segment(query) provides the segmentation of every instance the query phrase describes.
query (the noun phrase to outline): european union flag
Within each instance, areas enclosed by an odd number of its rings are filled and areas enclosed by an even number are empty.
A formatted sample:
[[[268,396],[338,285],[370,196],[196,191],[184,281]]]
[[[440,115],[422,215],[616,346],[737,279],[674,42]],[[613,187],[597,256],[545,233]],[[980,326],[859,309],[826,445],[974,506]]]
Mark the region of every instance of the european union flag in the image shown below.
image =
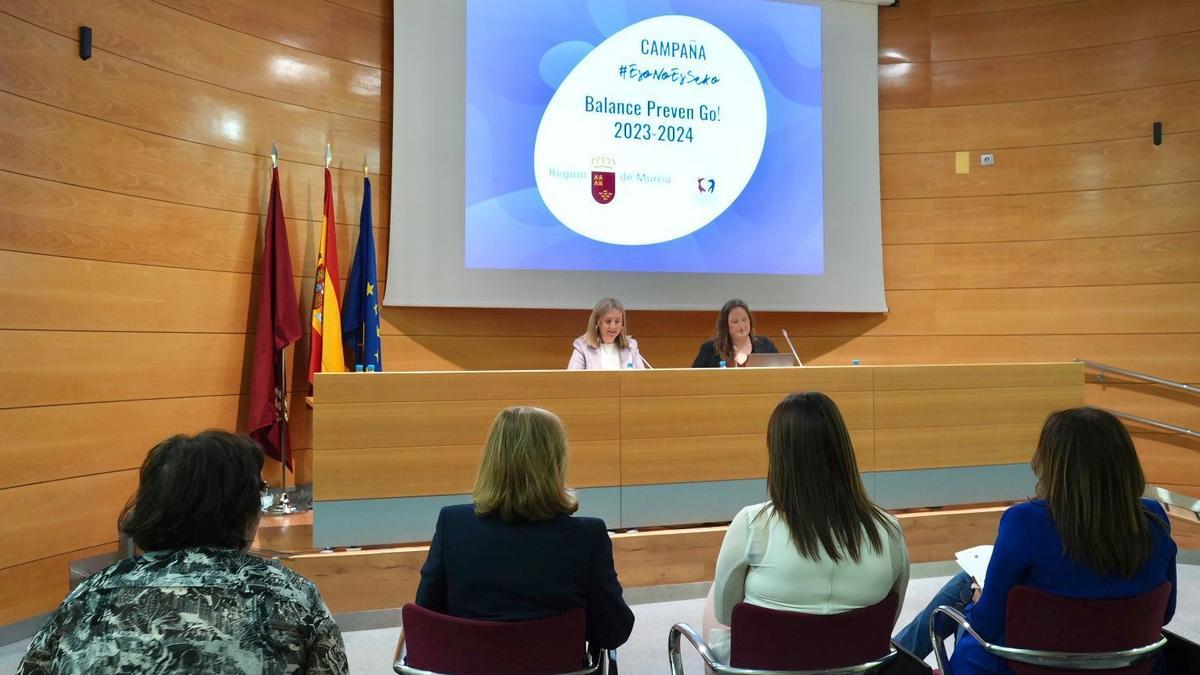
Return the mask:
[[[360,220],[360,232],[349,278],[345,291],[342,312],[343,339],[352,352],[356,366],[361,365],[365,371],[371,365],[375,371],[382,371],[380,324],[380,302],[373,231],[371,184],[368,178],[364,178],[364,194]]]

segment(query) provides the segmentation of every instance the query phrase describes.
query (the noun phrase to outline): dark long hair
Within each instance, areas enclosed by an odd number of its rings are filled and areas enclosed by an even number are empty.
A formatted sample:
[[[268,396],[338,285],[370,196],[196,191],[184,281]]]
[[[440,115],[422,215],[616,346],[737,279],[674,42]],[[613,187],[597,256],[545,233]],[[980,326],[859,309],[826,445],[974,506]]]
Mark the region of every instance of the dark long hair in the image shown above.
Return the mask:
[[[150,551],[205,546],[210,547],[244,549],[250,545],[250,532],[259,516],[261,504],[263,449],[251,438],[211,429],[193,436],[176,435],[160,443],[150,451],[141,468],[137,491],[120,515],[118,523],[122,532],[131,537],[141,550]]]
[[[1110,413],[1090,406],[1054,412],[1045,422],[1031,466],[1038,479],[1036,497],[1046,500],[1052,520],[1063,541],[1064,553],[1077,562],[1087,565],[1102,575],[1130,578],[1152,554],[1155,543],[1149,524],[1159,518],[1146,510],[1141,501],[1146,482],[1131,437],[1122,423]]]
[[[870,501],[861,480],[852,444],[843,419],[835,403],[822,392],[793,393],[778,404],[770,418],[767,433],[769,461],[767,481],[769,494],[775,513],[784,520],[798,552],[804,557],[817,560],[822,549],[830,560],[837,562],[847,556],[856,563],[861,560],[862,547],[868,543],[877,554],[883,551],[881,532],[893,531],[895,527],[882,510]]]
[[[713,340],[716,353],[723,359],[727,361],[733,360],[733,347],[728,322],[730,313],[737,308],[741,308],[747,313],[750,324],[750,331],[749,336],[752,342],[755,336],[754,327],[754,316],[746,302],[740,299],[731,299],[724,304],[719,313],[714,330]]]

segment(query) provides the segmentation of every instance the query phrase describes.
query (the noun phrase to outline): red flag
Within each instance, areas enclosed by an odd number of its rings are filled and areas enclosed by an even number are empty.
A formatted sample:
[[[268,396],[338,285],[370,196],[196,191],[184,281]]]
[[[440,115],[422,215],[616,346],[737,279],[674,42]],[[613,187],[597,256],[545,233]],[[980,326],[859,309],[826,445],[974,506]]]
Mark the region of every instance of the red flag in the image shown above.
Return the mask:
[[[301,335],[299,308],[297,303],[284,215],[279,189],[278,168],[273,168],[271,189],[264,238],[261,273],[261,289],[257,319],[250,394],[249,427],[250,435],[262,445],[267,455],[292,466],[291,455],[284,442],[283,423],[279,415],[278,400],[287,398],[282,388],[283,349],[298,340]]]

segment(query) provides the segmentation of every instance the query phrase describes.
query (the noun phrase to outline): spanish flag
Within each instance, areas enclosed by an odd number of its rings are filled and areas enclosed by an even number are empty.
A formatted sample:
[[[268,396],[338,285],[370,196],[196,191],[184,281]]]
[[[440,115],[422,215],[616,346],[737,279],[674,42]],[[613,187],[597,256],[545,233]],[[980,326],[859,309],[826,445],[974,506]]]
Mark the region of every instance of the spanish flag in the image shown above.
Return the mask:
[[[326,167],[325,176],[323,218],[312,301],[310,353],[308,381],[311,388],[315,372],[346,372],[343,348],[340,334],[341,330],[340,300],[338,296],[339,282],[339,268],[336,244],[335,217],[332,190],[331,172]],[[328,333],[333,338],[327,341],[323,338]]]

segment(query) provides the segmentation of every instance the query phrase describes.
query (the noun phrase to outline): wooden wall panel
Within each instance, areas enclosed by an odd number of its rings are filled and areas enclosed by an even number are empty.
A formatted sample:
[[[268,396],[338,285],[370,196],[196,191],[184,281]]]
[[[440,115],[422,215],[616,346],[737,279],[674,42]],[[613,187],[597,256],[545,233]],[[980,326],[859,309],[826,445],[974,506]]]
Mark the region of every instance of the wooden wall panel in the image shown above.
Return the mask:
[[[0,569],[0,626],[8,625],[52,611],[62,602],[69,590],[69,568],[72,561],[116,550],[117,543],[114,536],[113,541],[96,546],[72,551],[22,564]]]
[[[879,471],[904,470],[941,467],[975,466],[1027,462],[1031,458],[1043,424],[1036,420],[1028,423],[1023,423],[953,427],[916,427],[877,429],[875,433],[875,468]]]
[[[877,393],[875,399],[875,423],[877,429],[905,429],[940,426],[950,419],[961,425],[1037,423],[1044,419],[1048,411],[1082,405],[1082,393],[1078,385],[1058,387],[1012,387],[997,389],[912,390]]]
[[[352,449],[394,447],[423,447],[437,445],[472,445],[482,447],[494,416],[506,407],[519,404],[536,406],[553,411],[561,418],[572,440],[615,440],[620,437],[616,422],[619,412],[619,403],[617,398],[585,398],[539,399],[530,398],[521,401],[499,400],[459,401],[451,404],[439,401],[400,403],[388,402],[320,405],[314,413],[320,435],[314,445],[323,449]]]
[[[215,24],[281,44],[388,71],[392,69],[391,21],[379,21],[374,15],[323,0],[260,0],[251,4],[234,0],[159,0],[162,4]],[[337,32],[328,30],[329,26],[338,26]]]
[[[975,170],[968,174],[954,174],[954,153],[929,153],[880,156],[881,180],[886,198],[954,197],[1102,189],[1200,180],[1200,168],[1194,160],[1200,151],[1200,132],[1182,132],[1169,135],[1161,146],[1155,146],[1146,138],[1032,148],[1014,148],[995,152],[996,164],[982,171],[979,167],[979,153],[972,151],[970,158]],[[1194,48],[1200,50],[1200,40]]]
[[[0,505],[16,515],[0,533],[1,626],[53,608],[65,593],[66,563],[113,539],[116,513],[127,500],[145,451],[165,436],[212,427],[244,430],[256,265],[269,179],[267,153],[273,139],[280,145],[282,188],[300,305],[308,306],[320,219],[325,143],[333,144],[335,204],[343,272],[348,269],[358,231],[364,155],[374,178],[377,247],[385,270],[390,183],[391,2],[364,0],[248,3],[135,0],[17,0],[0,9],[0,205],[0,260],[5,318],[0,324]],[[300,481],[311,480],[311,412],[303,403],[307,336],[289,353],[293,442]],[[79,60],[76,40],[80,24],[93,27],[95,46],[91,60]],[[277,483],[278,465],[269,460],[263,472]],[[255,24],[272,9],[282,12]]]
[[[1091,286],[1125,284],[1156,284],[1200,281],[1200,231],[1176,234],[1108,237],[1090,239],[949,244],[897,245],[889,247],[885,259],[885,275],[891,280],[890,287],[898,289],[963,288],[995,288],[1007,285],[1025,287]]]
[[[393,0],[330,0],[331,4],[334,4],[354,9],[361,12],[384,18],[392,18]]]
[[[696,436],[677,438],[622,438],[621,480],[625,484],[655,484],[762,478],[766,478],[767,462],[766,433],[753,434]],[[876,471],[875,433],[871,430],[850,430],[850,434],[859,471]]]
[[[1089,375],[1089,384],[1085,391],[1088,404],[1122,411],[1200,431],[1200,396],[1158,385],[1139,383],[1124,383],[1110,374],[1107,383],[1101,384],[1096,382],[1095,375]],[[1189,383],[1197,387],[1200,383]]]
[[[517,386],[529,396],[539,398],[577,398],[618,397],[622,391],[618,372],[580,372],[508,373],[503,372],[461,373],[448,378],[444,373],[414,374],[398,382],[395,378],[364,379],[356,374],[326,374],[317,376],[316,393],[323,403],[367,403],[385,401],[437,401],[446,402],[500,399],[509,395]]]
[[[1200,202],[1200,181],[1171,184],[1070,192],[949,198],[923,198],[884,200],[882,204],[884,245],[889,244],[1046,241],[1109,236],[1129,236],[1200,231],[1200,209],[1188,207]]]
[[[1190,81],[1176,84],[1108,93],[1042,100],[962,106],[893,109],[880,111],[881,153],[931,152],[970,149],[984,150],[1042,146],[1050,139],[1059,144],[1148,137],[1151,132],[1147,114],[1164,123],[1164,129],[1174,133],[1200,129],[1200,82]]]
[[[270,182],[269,142],[260,156],[185,142],[76,114],[0,92],[0,114],[12,124],[0,130],[0,138],[10,150],[6,165],[8,170],[45,179],[146,198],[245,213],[260,213],[267,201]],[[323,168],[290,161],[280,161],[280,182],[285,214],[311,221],[320,221]],[[390,187],[386,181],[374,187],[374,222],[381,225],[387,222]],[[333,170],[335,184],[357,186],[361,181],[361,169]],[[345,208],[337,209],[339,222],[357,224],[359,211],[348,202]],[[196,181],[195,175],[205,175],[205,181]],[[115,166],[109,159],[121,158]]]
[[[122,55],[158,69],[270,99],[374,121],[390,120],[390,77],[386,86],[380,70],[263,40],[184,13],[161,4],[142,0],[108,0],[100,3],[83,0],[58,0],[50,3],[37,0],[15,0],[6,4],[5,11],[26,21],[66,36],[77,35],[80,17],[86,17],[94,32],[94,49]],[[325,25],[331,33],[342,28]]]
[[[621,439],[637,438],[641,439],[684,436],[707,437],[716,434],[752,434],[764,431],[770,414],[782,397],[780,393],[727,395],[660,397],[645,399],[623,399],[621,414]],[[871,392],[829,392],[841,411],[848,429],[870,429],[875,424]]]
[[[954,61],[1103,47],[1200,30],[1200,5],[1190,0],[1157,0],[1153,2],[1130,2],[1126,0],[1095,0],[997,11],[997,6],[985,12],[939,16],[933,20],[931,32],[937,37],[932,43],[931,58],[935,61]]]
[[[5,429],[5,442],[0,445],[0,464],[6,468],[0,478],[0,488],[138,468],[149,450],[160,441],[176,433],[191,433],[225,425],[238,417],[239,396],[166,399],[0,409],[0,428]],[[52,433],[63,429],[72,429],[73,433]]]
[[[1126,423],[1132,433],[1146,478],[1151,484],[1160,483],[1171,483],[1187,485],[1194,487],[1200,486],[1200,478],[1197,474],[1196,466],[1197,458],[1200,453],[1200,439],[1192,438],[1176,434],[1160,433],[1154,430],[1142,431],[1146,427],[1141,427],[1135,423]]]
[[[248,274],[255,273],[263,219],[258,215],[175,204],[63,184],[0,171],[0,217],[13,226],[0,229],[0,249],[56,257]],[[287,217],[289,247],[294,272],[312,280],[321,222]],[[336,224],[340,271],[346,279],[359,234],[359,225]],[[386,247],[387,229],[374,229],[377,249]]]
[[[263,156],[269,154],[272,139],[278,141],[281,159],[323,166],[326,142],[334,145],[334,167],[360,172],[364,156],[373,172],[390,173],[390,139],[379,122],[312,110],[300,105],[278,101],[193,79],[182,79],[175,74],[117,54],[101,53],[87,62],[78,60],[76,34],[63,35],[26,23],[12,16],[0,14],[0,89],[65,110],[178,139]],[[294,12],[284,12],[281,16],[300,16]],[[210,109],[214,102],[219,102],[220,110]]]
[[[420,571],[428,552],[428,546],[415,546],[374,551],[339,552],[296,556],[280,561],[286,566],[315,582],[331,612],[335,613],[402,607],[405,603],[413,601],[420,578]]]
[[[1007,57],[985,58],[934,62],[931,72],[931,105],[944,106],[1041,99],[1108,92],[1163,85],[1200,79],[1200,57],[1195,56],[1200,45],[1200,32],[1185,33],[1131,42]],[[1121,68],[1112,67],[1114,63],[1123,64]]]
[[[134,491],[137,481],[136,471],[129,470],[40,483],[0,490],[0,512],[6,515],[0,522],[0,541],[7,542],[0,550],[0,569],[58,555],[62,552],[104,544],[116,540],[116,521],[121,509]]]
[[[314,498],[323,501],[343,499],[378,498],[406,496],[459,494],[472,492],[484,442],[481,438],[477,443],[458,445],[390,447],[355,449],[323,450],[314,454],[314,468],[321,480],[314,484]],[[571,429],[567,483],[574,488],[612,486],[621,484],[620,443],[615,440],[579,440]]]

